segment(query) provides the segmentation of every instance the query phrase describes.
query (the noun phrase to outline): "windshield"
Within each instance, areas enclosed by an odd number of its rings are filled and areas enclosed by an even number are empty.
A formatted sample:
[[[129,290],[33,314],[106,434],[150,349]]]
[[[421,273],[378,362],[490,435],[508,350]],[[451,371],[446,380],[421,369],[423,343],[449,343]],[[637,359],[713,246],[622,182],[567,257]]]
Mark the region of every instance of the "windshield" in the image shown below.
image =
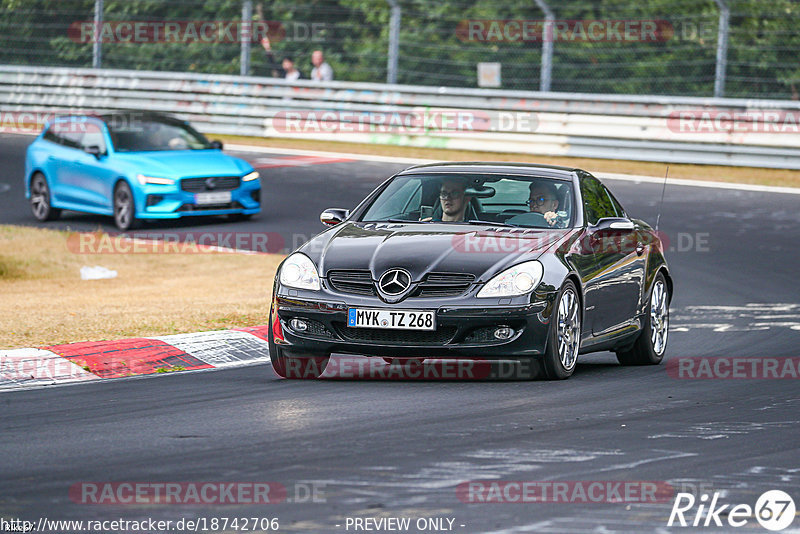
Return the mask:
[[[207,139],[187,124],[180,121],[163,118],[148,118],[132,120],[118,120],[115,116],[107,122],[109,131],[115,150],[121,152],[149,151],[184,150],[194,150],[211,148]]]
[[[571,182],[531,176],[448,174],[415,175],[398,176],[377,196],[359,220],[366,222],[440,222],[462,224],[478,221],[490,224],[540,228],[565,228],[572,225],[574,200]]]

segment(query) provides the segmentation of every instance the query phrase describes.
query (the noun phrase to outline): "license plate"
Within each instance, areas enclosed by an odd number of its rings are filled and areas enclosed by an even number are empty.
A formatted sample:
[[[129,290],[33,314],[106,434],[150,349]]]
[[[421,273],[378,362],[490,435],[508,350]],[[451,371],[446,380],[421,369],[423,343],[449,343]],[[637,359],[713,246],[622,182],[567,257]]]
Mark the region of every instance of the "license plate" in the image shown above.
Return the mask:
[[[215,192],[199,193],[195,194],[195,203],[198,205],[226,204],[231,202],[231,193],[229,190],[224,192]]]
[[[399,310],[371,309],[359,308],[348,308],[348,327],[371,328],[414,330],[436,330],[435,311]]]

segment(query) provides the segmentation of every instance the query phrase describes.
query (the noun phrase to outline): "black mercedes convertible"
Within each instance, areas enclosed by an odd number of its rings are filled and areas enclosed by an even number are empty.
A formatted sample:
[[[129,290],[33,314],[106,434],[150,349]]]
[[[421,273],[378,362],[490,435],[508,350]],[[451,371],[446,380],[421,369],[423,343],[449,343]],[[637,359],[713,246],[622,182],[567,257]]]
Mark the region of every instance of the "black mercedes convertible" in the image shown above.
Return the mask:
[[[631,218],[607,187],[592,175],[580,169],[517,163],[446,163],[411,167],[389,178],[352,210],[329,208],[319,218],[330,227],[283,260],[276,275],[270,315],[269,349],[274,372],[285,378],[317,378],[323,373],[332,353],[375,356],[390,360],[454,359],[516,360],[527,364],[529,378],[565,379],[573,374],[579,354],[607,350],[614,351],[622,365],[660,364],[666,349],[673,284],[658,235],[643,221]]]

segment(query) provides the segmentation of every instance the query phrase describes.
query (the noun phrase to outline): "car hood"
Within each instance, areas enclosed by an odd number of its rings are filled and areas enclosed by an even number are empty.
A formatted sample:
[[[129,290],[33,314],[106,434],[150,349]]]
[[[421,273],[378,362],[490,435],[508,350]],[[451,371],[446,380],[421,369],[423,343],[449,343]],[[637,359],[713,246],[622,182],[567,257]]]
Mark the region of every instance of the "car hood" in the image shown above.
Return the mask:
[[[375,281],[390,268],[399,267],[408,270],[414,282],[422,280],[428,272],[464,273],[474,274],[476,281],[484,282],[503,269],[524,261],[536,259],[544,252],[567,237],[572,229],[533,229],[429,223],[425,224],[359,223],[346,222],[319,235],[298,250],[310,257],[318,267],[321,276],[327,276],[328,271],[336,269],[369,269]]]
[[[218,150],[176,150],[174,151],[158,151],[117,153],[113,156],[118,162],[130,170],[145,174],[149,173],[160,177],[175,178],[219,176],[239,176],[252,171],[252,166],[244,160],[225,154]]]

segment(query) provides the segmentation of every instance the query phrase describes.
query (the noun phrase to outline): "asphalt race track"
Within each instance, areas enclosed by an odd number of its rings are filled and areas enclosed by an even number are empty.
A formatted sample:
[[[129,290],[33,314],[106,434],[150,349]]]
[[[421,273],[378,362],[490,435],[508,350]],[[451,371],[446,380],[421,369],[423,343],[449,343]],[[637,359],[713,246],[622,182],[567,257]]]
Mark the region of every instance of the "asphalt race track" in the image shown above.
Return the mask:
[[[412,533],[419,518],[451,518],[453,532],[726,532],[732,529],[667,527],[675,493],[660,502],[598,503],[572,498],[556,503],[466,503],[456,487],[468,481],[651,481],[667,483],[676,491],[719,496],[719,504],[755,504],[761,493],[778,488],[791,494],[799,506],[800,383],[795,379],[677,379],[667,373],[668,366],[622,368],[609,352],[584,357],[569,381],[340,380],[290,381],[277,379],[269,365],[0,394],[0,515],[29,519],[183,519],[233,517],[278,518],[282,532],[355,532],[353,518],[411,517]],[[798,356],[800,340],[800,292],[797,285],[800,236],[799,196],[668,185],[661,223],[673,249],[667,255],[675,282],[668,359],[687,357],[767,358]],[[264,213],[245,224],[215,220],[155,226],[158,230],[276,232],[288,242],[323,230],[317,215],[325,207],[349,207],[403,164],[351,162],[265,168],[262,173]],[[119,505],[75,503],[69,495],[71,485],[90,482],[268,482],[285,485],[288,499],[265,505]],[[23,150],[31,138],[0,135],[0,224],[36,225],[22,196]],[[662,187],[657,184],[607,181],[631,215],[654,222]],[[48,228],[113,229],[110,219],[68,213]],[[752,517],[744,531],[763,530]],[[693,521],[696,507],[685,515]]]

